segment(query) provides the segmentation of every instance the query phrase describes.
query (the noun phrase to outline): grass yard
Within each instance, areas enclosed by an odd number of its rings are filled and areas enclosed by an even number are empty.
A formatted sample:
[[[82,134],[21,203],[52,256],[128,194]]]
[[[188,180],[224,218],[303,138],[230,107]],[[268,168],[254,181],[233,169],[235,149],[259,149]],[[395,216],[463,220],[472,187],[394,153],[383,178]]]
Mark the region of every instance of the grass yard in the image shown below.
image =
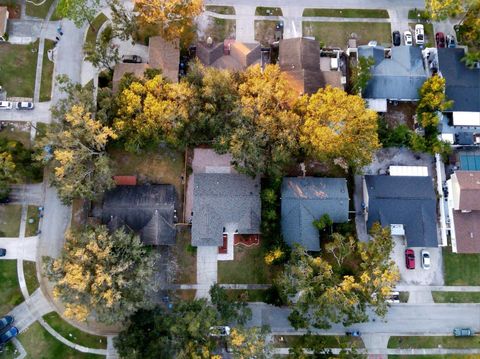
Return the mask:
[[[98,31],[101,27],[108,19],[103,13],[100,13],[92,22],[87,31],[87,33],[85,41],[85,45],[89,44],[95,44],[98,32]]]
[[[184,226],[179,226],[177,229],[176,243],[174,249],[174,254],[176,258],[178,269],[176,276],[176,283],[183,284],[196,284],[196,247],[191,247],[191,234],[190,227]]]
[[[459,349],[466,348],[480,348],[480,336],[466,337],[440,336],[391,336],[388,343],[388,348],[399,348],[403,349],[418,348],[437,348],[440,346],[443,348]]]
[[[465,355],[453,354],[451,355],[388,355],[388,359],[476,359],[480,358],[480,355]]]
[[[255,11],[255,15],[258,16],[283,16],[283,14],[281,8],[273,7],[257,7]]]
[[[353,32],[357,35],[357,45],[366,45],[370,40],[375,40],[380,44],[390,44],[391,40],[391,28],[390,23],[349,22],[330,22],[326,23],[318,22],[307,22],[303,21],[303,32],[304,36],[313,36],[318,41],[328,47],[338,47],[345,48],[348,40]]]
[[[204,8],[208,11],[214,12],[220,14],[231,15],[235,15],[235,10],[233,6],[222,6],[212,5],[208,5]]]
[[[25,235],[27,237],[34,236],[36,235],[38,231],[39,219],[39,214],[38,207],[33,205],[29,205],[28,207],[27,214],[27,219]],[[31,223],[29,222],[34,221]]]
[[[25,123],[17,122],[11,122],[6,124],[6,126],[0,132],[0,138],[7,138],[5,139],[21,142],[26,148],[30,148],[31,144],[30,135],[30,125]]]
[[[266,20],[254,20],[255,30],[255,40],[259,42],[264,46],[271,44],[275,39],[275,28],[278,21]]]
[[[175,291],[175,294],[176,298],[182,301],[190,301],[195,299],[196,291],[195,289],[188,289],[184,290],[179,290]]]
[[[62,319],[55,311],[44,316],[43,318],[47,323],[64,337],[74,343],[87,347],[99,349],[106,349],[107,345],[107,337],[93,335],[82,331],[71,325],[67,322]]]
[[[227,296],[232,300],[236,301],[243,300],[250,302],[265,302],[265,301],[267,290],[259,289],[240,290],[230,289],[226,289]]]
[[[54,67],[54,63],[48,59],[48,50],[53,49],[54,47],[54,41],[46,39],[45,44],[43,58],[43,62],[41,82],[40,93],[40,102],[47,101],[51,100],[52,86],[53,75]]]
[[[478,268],[480,268],[480,254],[459,254],[451,252],[451,247],[443,247],[444,273],[445,285],[451,285],[480,286],[480,276],[478,273]]]
[[[332,17],[355,18],[389,18],[387,10],[381,9],[322,9],[308,8],[304,10],[303,15],[305,17]]]
[[[0,62],[1,66],[0,77],[0,82],[5,90],[6,90],[9,97],[18,97],[33,98],[34,92],[38,45],[38,40],[35,43],[27,45],[17,45],[6,43],[0,43]]]
[[[21,213],[22,207],[21,205],[16,205],[11,204],[7,205],[0,205],[0,237],[18,237],[19,233],[21,217]]]
[[[23,266],[25,279],[27,287],[28,293],[31,295],[39,286],[38,277],[37,279],[36,263],[32,261],[23,261]]]
[[[410,9],[408,13],[408,19],[422,21],[426,19],[429,19],[430,17],[429,13],[425,10],[415,9]]]
[[[228,261],[218,261],[218,283],[231,284],[270,284],[281,268],[280,266],[269,266],[265,263],[264,258],[266,250],[262,245],[262,238],[259,246],[247,247],[243,245],[238,245],[234,247],[234,260]]]
[[[0,312],[2,315],[7,313],[11,310],[17,305],[23,302],[24,300],[19,286],[17,274],[17,260],[1,260],[0,263],[0,308]]]
[[[35,322],[23,333],[18,336],[18,338],[24,347],[28,355],[27,358],[50,359],[100,359],[105,357],[103,356],[83,353],[75,350],[65,345],[56,339],[51,335],[37,322]]]
[[[357,337],[338,336],[330,335],[313,335],[314,338],[325,343],[326,347],[331,348],[335,348],[339,347],[339,343],[346,345],[349,347],[355,346],[355,348],[364,348],[364,344],[361,338]],[[304,342],[304,337],[300,335],[287,335],[283,336],[282,335],[283,341],[280,341],[280,336],[273,336],[274,347],[287,347],[285,348],[291,347],[296,344],[300,344]]]
[[[433,299],[435,303],[480,303],[480,292],[447,292],[433,291],[432,293]]]
[[[409,298],[409,292],[399,292],[399,298],[401,303],[407,303]]]
[[[26,4],[26,15],[40,18],[45,19],[50,8],[53,2],[53,0],[43,0],[45,1],[39,0],[41,1],[32,1],[35,3],[42,4],[37,6],[32,3],[27,1]]]
[[[236,20],[222,19],[209,17],[209,24],[205,31],[205,35],[206,37],[210,36],[214,42],[222,42],[226,39],[235,38],[236,24]]]

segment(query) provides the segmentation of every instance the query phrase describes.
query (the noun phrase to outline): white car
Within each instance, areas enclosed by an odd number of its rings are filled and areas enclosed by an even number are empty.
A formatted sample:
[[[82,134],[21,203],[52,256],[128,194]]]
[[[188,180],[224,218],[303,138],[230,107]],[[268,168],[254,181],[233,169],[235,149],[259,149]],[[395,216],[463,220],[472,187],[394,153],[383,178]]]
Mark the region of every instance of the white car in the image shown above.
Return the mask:
[[[19,110],[33,110],[34,108],[34,104],[31,102],[17,102],[16,109]]]
[[[421,251],[421,264],[422,268],[427,270],[431,268],[431,258],[429,252],[423,249]]]
[[[412,32],[408,31],[408,30],[404,32],[404,41],[406,46],[412,46],[413,44]]]
[[[0,101],[0,110],[10,110],[14,107],[13,106],[12,102],[8,101]]]
[[[424,32],[424,26],[421,24],[416,24],[415,27],[415,41],[417,45],[422,45],[425,43]]]

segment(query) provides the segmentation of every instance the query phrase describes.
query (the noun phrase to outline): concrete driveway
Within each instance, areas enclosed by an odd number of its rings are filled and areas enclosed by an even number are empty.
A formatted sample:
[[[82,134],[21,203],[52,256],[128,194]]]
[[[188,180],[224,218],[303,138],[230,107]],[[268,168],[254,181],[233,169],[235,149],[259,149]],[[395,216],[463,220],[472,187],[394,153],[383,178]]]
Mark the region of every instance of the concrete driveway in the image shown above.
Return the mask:
[[[29,237],[24,239],[16,238],[0,238],[0,248],[5,248],[7,251],[6,256],[0,259],[22,259],[32,261],[36,261],[36,253],[38,237]]]
[[[421,267],[421,259],[420,252],[422,248],[414,247],[413,249],[415,253],[415,269],[407,269],[405,263],[405,250],[407,247],[402,237],[394,237],[395,245],[392,254],[392,258],[396,263],[399,269],[401,277],[401,284],[433,285],[443,285],[444,283],[443,277],[442,254],[441,248],[429,248],[426,250],[430,253],[431,259],[431,267],[428,271]]]

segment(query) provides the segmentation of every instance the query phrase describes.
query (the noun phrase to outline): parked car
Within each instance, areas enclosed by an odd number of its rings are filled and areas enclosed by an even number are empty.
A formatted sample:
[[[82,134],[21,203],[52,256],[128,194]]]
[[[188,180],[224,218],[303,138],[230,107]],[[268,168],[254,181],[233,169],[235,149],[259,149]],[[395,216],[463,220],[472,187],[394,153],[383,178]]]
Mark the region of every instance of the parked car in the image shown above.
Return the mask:
[[[454,328],[453,333],[454,336],[457,337],[462,337],[471,336],[473,335],[473,331],[469,328]]]
[[[17,102],[16,107],[17,110],[33,110],[34,108],[34,104],[31,102]]]
[[[1,335],[0,336],[0,344],[4,344],[11,340],[13,338],[18,335],[19,332],[17,328],[15,327],[11,327],[5,332]]]
[[[367,46],[374,47],[376,47],[378,43],[376,42],[378,41],[372,40],[368,42]]]
[[[407,31],[404,32],[404,42],[406,46],[412,46],[413,44],[413,40],[411,32],[407,30]]]
[[[431,265],[431,260],[429,252],[424,249],[422,249],[421,252],[421,264],[423,269],[430,269]]]
[[[346,334],[346,336],[352,336],[357,337],[361,336],[361,333],[358,331],[348,331],[344,334]]]
[[[452,35],[447,35],[446,39],[447,47],[450,48],[455,48],[456,46],[456,41],[454,36]]]
[[[386,298],[386,302],[389,303],[400,303],[399,291],[392,291]]]
[[[437,32],[435,36],[437,48],[445,48],[445,36],[443,32]]]
[[[213,326],[209,328],[210,334],[208,334],[212,337],[220,337],[229,336],[230,334],[230,327],[228,326]]]
[[[5,256],[7,252],[6,249],[2,248],[0,248],[0,257],[4,257]]]
[[[400,46],[401,44],[401,35],[399,31],[394,31],[392,34],[392,42],[394,46]]]
[[[424,26],[421,24],[416,24],[415,27],[415,43],[418,45],[422,45],[425,43],[424,34]]]
[[[4,316],[4,317],[0,319],[0,332],[7,328],[9,326],[14,322],[14,318],[11,316]]]
[[[14,107],[13,106],[12,102],[8,101],[0,101],[0,110],[10,110]]]
[[[136,55],[123,55],[121,59],[123,63],[142,63],[143,61],[141,57]]]
[[[414,250],[412,249],[406,249],[405,252],[406,268],[409,269],[415,269],[415,257]]]

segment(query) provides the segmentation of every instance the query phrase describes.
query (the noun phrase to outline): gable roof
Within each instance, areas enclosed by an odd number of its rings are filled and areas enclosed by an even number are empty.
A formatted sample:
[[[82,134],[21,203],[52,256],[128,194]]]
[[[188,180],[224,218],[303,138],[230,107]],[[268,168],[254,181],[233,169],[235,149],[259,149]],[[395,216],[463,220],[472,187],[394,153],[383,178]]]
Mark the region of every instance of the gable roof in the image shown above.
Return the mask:
[[[346,178],[318,178],[314,177],[294,178],[287,177],[283,179],[281,193],[281,224],[283,237],[290,246],[297,242],[309,251],[320,251],[319,232],[313,225],[313,221],[319,219],[323,214],[328,214],[334,223],[342,223],[348,221],[348,211],[349,201]]]
[[[223,231],[236,232],[243,234],[256,234],[260,232],[261,205],[260,200],[260,184],[258,179],[253,179],[245,175],[226,173],[194,173],[192,232],[192,246],[223,246]]]
[[[457,253],[480,253],[480,211],[477,210],[466,213],[457,210],[453,210],[453,219],[455,226],[455,237]]]
[[[151,67],[145,63],[117,63],[114,68],[114,72],[112,82],[112,91],[114,94],[118,92],[120,82],[123,76],[128,73],[132,73],[136,78],[143,79],[146,68],[147,69]]]
[[[149,38],[149,64],[152,68],[161,69],[164,76],[173,82],[178,82],[180,55],[179,45],[178,40],[173,42],[166,41],[160,36],[154,36]]]
[[[404,227],[407,243],[411,247],[438,247],[437,231],[436,198],[431,177],[401,176],[365,176],[365,182],[368,193],[368,218],[367,225],[370,229],[374,222],[379,222],[383,226],[388,226],[394,224],[402,224]]]
[[[151,185],[129,186],[118,186],[111,190],[105,193],[103,204],[100,217],[103,223],[107,225],[111,231],[115,230],[122,227],[126,227],[131,230],[140,235],[142,242],[147,245],[171,245],[175,243],[175,236],[176,232],[174,224],[174,215],[176,195],[174,186],[170,185]]]
[[[8,8],[5,6],[0,6],[0,36],[3,36],[5,33],[7,28],[8,16],[9,18]]]
[[[363,98],[379,98],[397,100],[418,100],[419,96],[418,92],[424,82],[427,78],[427,73],[424,66],[420,47],[408,46],[400,46],[391,48],[391,58],[385,58],[384,53],[384,48],[380,46],[361,46],[357,49],[360,57],[371,57],[376,61],[371,70],[372,76],[363,92]]]
[[[438,54],[439,68],[442,75],[446,80],[446,95],[448,100],[453,100],[453,106],[445,111],[449,112],[453,111],[480,112],[480,69],[469,69],[461,60],[465,54],[464,48],[438,48]]]
[[[459,210],[480,210],[480,171],[455,171],[454,175],[458,182],[460,190],[459,199]]]

